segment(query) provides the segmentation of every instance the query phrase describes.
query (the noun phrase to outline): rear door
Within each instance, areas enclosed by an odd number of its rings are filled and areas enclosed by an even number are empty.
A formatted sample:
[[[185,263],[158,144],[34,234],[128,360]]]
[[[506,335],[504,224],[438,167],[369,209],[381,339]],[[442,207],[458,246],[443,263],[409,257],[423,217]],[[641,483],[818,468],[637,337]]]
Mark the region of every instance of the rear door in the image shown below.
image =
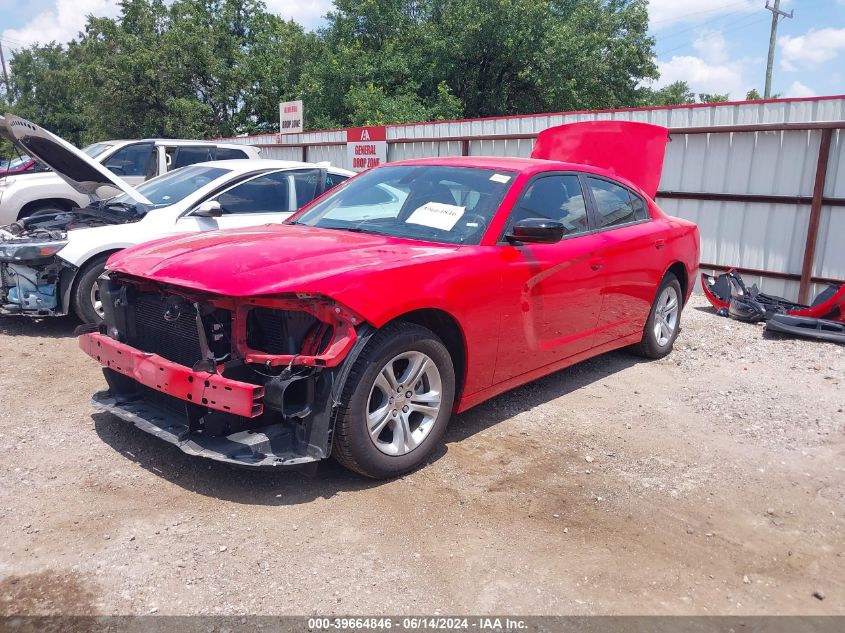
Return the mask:
[[[512,244],[506,241],[500,243],[502,266],[503,309],[500,342],[494,377],[496,383],[554,363],[587,350],[594,345],[594,336],[600,312],[603,275],[597,253],[602,243],[603,237],[590,231],[587,201],[578,174],[571,172],[544,173],[530,180],[512,210],[505,231],[505,235],[514,223],[527,218],[543,218],[562,222],[567,230],[561,242],[550,244]]]
[[[596,255],[603,265],[604,278],[603,299],[594,345],[601,345],[642,331],[654,297],[654,293],[664,273],[665,259],[661,252],[665,244],[665,226],[651,218],[646,201],[636,192],[611,179],[585,174],[583,179],[592,204],[593,213],[592,222],[602,240]]]

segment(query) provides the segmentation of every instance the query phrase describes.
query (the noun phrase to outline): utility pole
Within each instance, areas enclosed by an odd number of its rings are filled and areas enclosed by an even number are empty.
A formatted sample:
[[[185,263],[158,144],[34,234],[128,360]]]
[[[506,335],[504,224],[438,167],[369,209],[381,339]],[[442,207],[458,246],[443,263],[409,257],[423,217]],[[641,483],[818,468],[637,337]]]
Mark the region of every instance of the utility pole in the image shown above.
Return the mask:
[[[5,63],[5,59],[3,53],[2,42],[0,42],[0,66],[2,66],[2,69],[6,91],[7,99],[11,99],[11,93],[8,75]]]
[[[771,88],[774,58],[776,43],[778,24],[780,17],[793,18],[794,10],[787,13],[780,10],[780,0],[774,0],[774,4],[770,5],[768,0],[764,8],[772,12],[772,19],[768,57],[764,95],[764,99],[769,99],[771,96]]]

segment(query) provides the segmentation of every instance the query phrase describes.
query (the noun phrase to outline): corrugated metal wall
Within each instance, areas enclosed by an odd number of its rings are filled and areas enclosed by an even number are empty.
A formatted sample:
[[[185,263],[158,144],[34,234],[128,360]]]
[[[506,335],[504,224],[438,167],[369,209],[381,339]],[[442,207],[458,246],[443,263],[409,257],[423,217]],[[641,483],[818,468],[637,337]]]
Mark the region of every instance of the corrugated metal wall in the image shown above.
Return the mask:
[[[700,106],[571,113],[473,120],[387,126],[388,161],[422,157],[462,155],[463,138],[467,138],[469,155],[529,156],[535,142],[530,138],[489,139],[480,137],[535,134],[551,126],[587,120],[610,119],[642,121],[674,128],[796,123],[845,120],[845,98],[836,97]],[[660,191],[797,196],[812,196],[821,134],[819,130],[799,131],[674,134],[667,151]],[[748,268],[800,275],[810,210],[809,205],[672,199],[657,197],[665,212],[697,222],[702,234],[702,261],[713,264]],[[232,140],[262,146],[262,157],[302,160],[304,152],[310,162],[325,161],[348,168],[345,145],[345,129],[278,136],[243,137]],[[814,276],[845,279],[845,207],[822,207]],[[845,134],[840,130],[833,135],[824,196],[845,199]],[[797,299],[799,282],[769,277],[752,279],[768,292]]]

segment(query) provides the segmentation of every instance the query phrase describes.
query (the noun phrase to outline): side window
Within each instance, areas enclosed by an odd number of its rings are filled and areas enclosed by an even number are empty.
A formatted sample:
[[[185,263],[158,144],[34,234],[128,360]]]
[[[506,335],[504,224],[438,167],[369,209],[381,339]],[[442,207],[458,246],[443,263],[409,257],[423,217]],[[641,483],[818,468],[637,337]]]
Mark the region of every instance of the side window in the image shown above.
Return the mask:
[[[150,177],[156,173],[157,159],[154,144],[150,143],[136,143],[125,147],[117,151],[105,161],[104,166],[119,176],[131,176]]]
[[[212,151],[214,147],[177,147],[176,156],[170,169],[174,169],[202,162],[213,160]]]
[[[647,206],[641,197],[629,191],[629,193],[634,209],[635,220],[638,221],[646,220],[650,218],[650,214]]]
[[[293,181],[295,189],[297,208],[301,208],[316,197],[320,179],[320,169],[312,169],[310,170],[299,170],[288,173]]]
[[[217,147],[213,160],[245,159],[248,158],[247,154],[242,150],[231,148]]]
[[[509,227],[515,223],[528,218],[539,218],[561,222],[565,228],[565,235],[573,235],[586,232],[589,228],[587,208],[577,175],[552,175],[538,178],[529,183],[521,197],[512,210]]]
[[[289,212],[295,210],[290,208],[289,174],[285,172],[278,172],[270,174],[262,175],[240,184],[219,195],[216,199],[220,204],[224,214]]]
[[[327,172],[326,177],[326,190],[331,189],[345,181],[350,177],[344,175]]]
[[[626,188],[608,181],[595,178],[587,177],[586,179],[596,204],[598,228],[607,228],[647,219],[649,215],[644,203],[639,197],[632,194]]]

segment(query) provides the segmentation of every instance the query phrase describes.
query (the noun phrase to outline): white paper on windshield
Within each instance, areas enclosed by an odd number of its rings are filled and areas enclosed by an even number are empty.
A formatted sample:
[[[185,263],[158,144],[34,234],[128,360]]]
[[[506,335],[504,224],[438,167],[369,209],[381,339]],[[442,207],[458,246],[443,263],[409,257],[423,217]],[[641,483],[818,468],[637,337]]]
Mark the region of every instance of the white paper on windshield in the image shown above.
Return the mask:
[[[502,174],[494,174],[488,179],[491,181],[504,184],[508,182],[511,178],[510,176]]]
[[[428,202],[415,210],[407,219],[406,223],[416,224],[447,231],[451,230],[464,214],[465,207],[443,203],[433,202]]]

